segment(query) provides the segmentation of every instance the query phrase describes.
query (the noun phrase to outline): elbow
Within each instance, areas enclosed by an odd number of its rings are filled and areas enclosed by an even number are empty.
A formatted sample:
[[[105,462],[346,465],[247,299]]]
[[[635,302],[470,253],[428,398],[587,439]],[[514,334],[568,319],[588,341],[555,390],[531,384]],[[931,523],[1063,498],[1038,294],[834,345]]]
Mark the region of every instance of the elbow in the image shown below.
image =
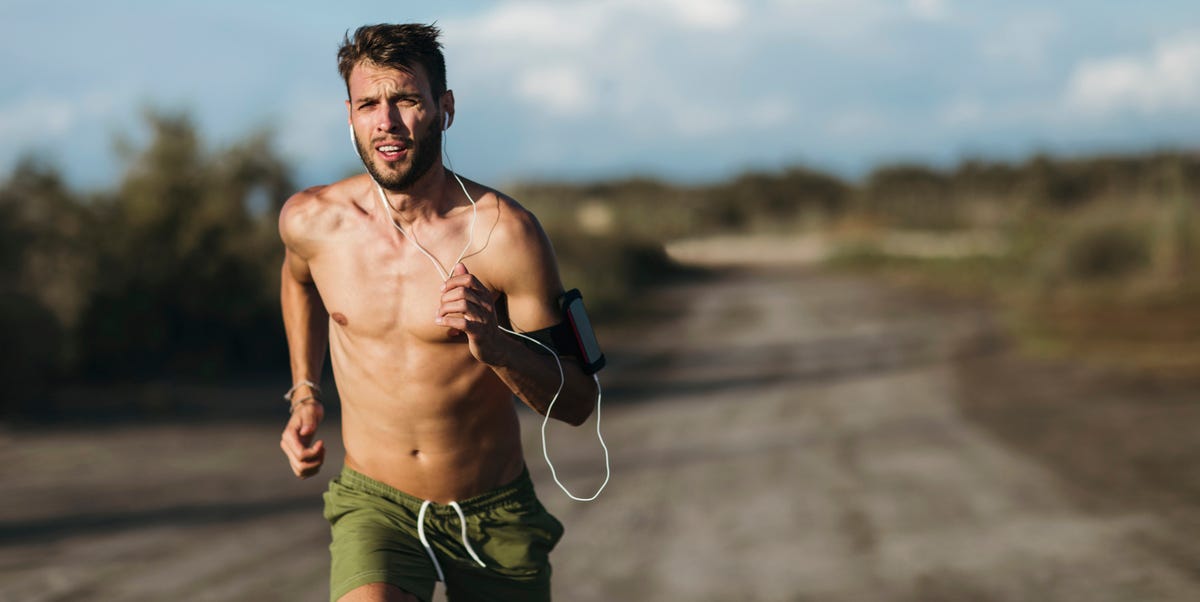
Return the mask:
[[[586,422],[593,412],[595,405],[591,399],[587,398],[576,397],[568,399],[562,399],[550,409],[550,416],[554,419],[575,427],[580,426]],[[543,410],[538,412],[544,416],[547,412]]]
[[[590,417],[595,410],[599,399],[598,382],[588,379],[581,383],[575,382],[569,387],[570,394],[564,391],[558,403],[553,406],[551,417],[572,426],[577,427],[583,425]],[[538,412],[545,415],[544,411]]]
[[[574,427],[578,427],[584,424],[588,419],[592,413],[592,406],[588,405],[562,416],[557,416],[560,420]]]

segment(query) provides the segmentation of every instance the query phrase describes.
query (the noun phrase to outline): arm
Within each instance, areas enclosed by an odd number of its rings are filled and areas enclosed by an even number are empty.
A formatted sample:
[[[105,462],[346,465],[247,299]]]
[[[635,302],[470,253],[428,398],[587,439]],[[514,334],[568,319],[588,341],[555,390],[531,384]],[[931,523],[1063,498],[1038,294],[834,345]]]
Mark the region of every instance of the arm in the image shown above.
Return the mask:
[[[459,263],[444,288],[438,323],[466,332],[473,355],[491,368],[519,399],[543,416],[561,381],[554,358],[532,349],[518,339],[499,331],[493,295]],[[556,303],[563,290],[550,244],[540,226],[529,215],[521,233],[514,242],[514,252],[503,254],[509,258],[503,279],[510,321],[518,332],[535,330],[554,325],[563,319]],[[550,416],[576,426],[583,423],[593,411],[597,393],[594,380],[585,374],[573,358],[562,358],[563,386]]]
[[[287,248],[281,274],[281,307],[288,344],[293,384],[304,381],[319,382],[328,345],[328,316],[312,278],[307,260],[296,251],[299,226],[293,209],[285,208],[280,220],[280,231]],[[305,384],[295,388],[292,398],[292,413],[281,437],[281,447],[297,477],[306,478],[318,472],[324,460],[325,448],[323,441],[313,441],[317,428],[324,417],[324,408],[315,391]]]

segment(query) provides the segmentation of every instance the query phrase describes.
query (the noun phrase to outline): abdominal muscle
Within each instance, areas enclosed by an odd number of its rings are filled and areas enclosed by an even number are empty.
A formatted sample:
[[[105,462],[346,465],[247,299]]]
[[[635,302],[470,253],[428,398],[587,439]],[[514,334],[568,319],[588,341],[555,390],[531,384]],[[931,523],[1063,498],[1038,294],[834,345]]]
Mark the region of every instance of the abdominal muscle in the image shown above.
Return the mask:
[[[341,402],[342,428],[346,466],[421,499],[441,503],[466,499],[516,480],[524,466],[517,416],[511,392],[488,367],[474,360],[467,349],[465,337],[459,342],[427,342],[412,338],[401,345],[349,340],[333,327],[330,352]]]

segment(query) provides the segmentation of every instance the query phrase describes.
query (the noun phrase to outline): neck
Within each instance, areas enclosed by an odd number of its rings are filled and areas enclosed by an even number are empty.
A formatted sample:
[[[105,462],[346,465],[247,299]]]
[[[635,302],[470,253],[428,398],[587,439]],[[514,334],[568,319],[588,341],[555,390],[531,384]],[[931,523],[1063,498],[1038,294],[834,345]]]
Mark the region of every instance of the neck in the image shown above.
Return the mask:
[[[437,216],[445,215],[454,207],[456,195],[446,194],[448,182],[451,176],[439,160],[411,186],[402,190],[383,188],[372,179],[372,196],[379,194],[377,188],[382,188],[391,212],[404,223],[413,223],[419,220],[429,220]]]
[[[467,230],[467,241],[457,258],[448,268],[443,266],[434,255],[420,244],[412,227],[417,219],[423,216],[427,219],[448,213],[454,203],[448,200],[444,192],[449,175],[439,163],[436,171],[440,173],[440,180],[428,182],[428,186],[436,189],[424,196],[417,196],[410,193],[402,194],[401,200],[409,205],[400,207],[391,206],[391,200],[381,186],[375,181],[375,193],[382,195],[381,202],[388,221],[432,263],[444,281],[449,279],[455,266],[466,256],[473,243],[476,220],[478,215],[477,205],[458,176],[454,173],[453,178],[458,183],[471,207],[471,218]],[[404,219],[406,210],[410,217],[407,230],[396,220]],[[431,174],[424,174],[420,180],[425,181]]]

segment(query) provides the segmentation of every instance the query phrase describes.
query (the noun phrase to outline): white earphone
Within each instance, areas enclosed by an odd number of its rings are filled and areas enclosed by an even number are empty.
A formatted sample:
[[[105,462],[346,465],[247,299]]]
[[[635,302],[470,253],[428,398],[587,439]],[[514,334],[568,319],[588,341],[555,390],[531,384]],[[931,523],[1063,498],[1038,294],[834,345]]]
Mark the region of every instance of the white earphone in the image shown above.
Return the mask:
[[[550,469],[553,480],[568,497],[574,500],[583,502],[595,500],[607,485],[611,476],[611,468],[608,448],[603,439],[600,431],[601,415],[601,388],[597,373],[592,375],[597,387],[596,416],[596,431],[599,442],[603,450],[606,474],[604,480],[595,493],[588,497],[578,497],[571,493],[559,480],[555,468],[550,459],[547,447],[546,432],[552,410],[565,384],[565,375],[558,354],[541,342],[524,334],[502,327],[498,327],[503,331],[527,340],[541,347],[555,360],[560,377],[558,388],[548,404],[541,427],[541,439],[544,457]],[[436,258],[426,250],[398,224],[392,220],[388,211],[390,204],[381,185],[372,175],[384,214],[388,216],[388,221],[428,259],[445,281],[451,276]],[[451,162],[449,171],[457,181],[472,207],[472,215],[468,231],[468,239],[466,245],[453,265],[457,265],[466,255],[473,243],[477,208],[476,202],[468,191],[463,181],[454,170]],[[356,153],[362,158],[353,124],[349,124],[351,141]],[[450,113],[444,112],[443,131],[447,130],[451,121]],[[448,162],[449,156],[445,148],[445,139],[443,139],[443,154]]]

